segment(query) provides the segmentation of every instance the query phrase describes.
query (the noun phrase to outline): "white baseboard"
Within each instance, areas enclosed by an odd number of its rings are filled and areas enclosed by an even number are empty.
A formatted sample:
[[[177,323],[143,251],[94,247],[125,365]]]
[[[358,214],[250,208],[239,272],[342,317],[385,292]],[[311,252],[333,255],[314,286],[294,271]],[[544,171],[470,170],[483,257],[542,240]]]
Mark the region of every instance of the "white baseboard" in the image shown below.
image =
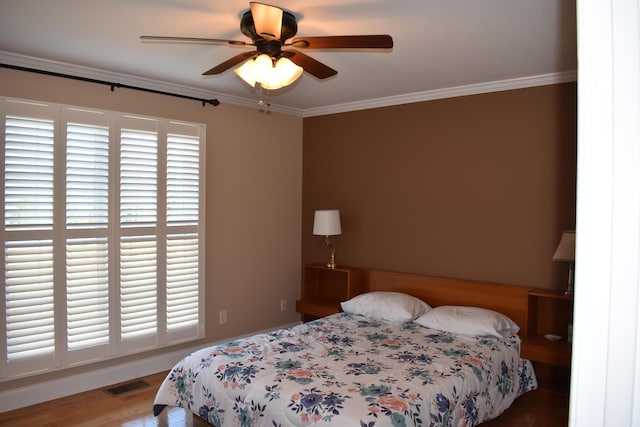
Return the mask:
[[[186,355],[206,346],[201,345],[196,347],[183,349],[167,353],[92,371],[71,375],[61,378],[27,386],[12,389],[0,392],[0,413],[5,412],[86,391],[96,389],[169,370]],[[246,337],[252,335],[278,329],[297,325],[300,322],[281,326],[264,331],[260,331],[205,345],[207,346],[214,345]]]

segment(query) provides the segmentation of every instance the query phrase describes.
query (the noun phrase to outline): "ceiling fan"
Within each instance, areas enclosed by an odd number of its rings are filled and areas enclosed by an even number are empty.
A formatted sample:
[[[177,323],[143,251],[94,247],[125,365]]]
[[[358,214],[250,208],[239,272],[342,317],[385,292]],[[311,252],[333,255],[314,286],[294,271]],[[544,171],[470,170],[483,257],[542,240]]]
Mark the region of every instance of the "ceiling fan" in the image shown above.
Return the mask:
[[[389,49],[393,47],[392,37],[388,35],[359,35],[325,36],[292,38],[297,34],[297,21],[293,14],[278,7],[258,2],[250,2],[250,10],[244,13],[240,23],[240,29],[252,42],[233,40],[206,38],[154,36],[140,36],[141,40],[148,41],[199,43],[255,47],[252,51],[240,53],[204,72],[203,75],[215,75],[220,74],[245,61],[245,64],[234,71],[253,87],[257,82],[267,89],[277,89],[292,83],[305,71],[319,79],[326,79],[337,74],[337,71],[305,54],[295,49]]]

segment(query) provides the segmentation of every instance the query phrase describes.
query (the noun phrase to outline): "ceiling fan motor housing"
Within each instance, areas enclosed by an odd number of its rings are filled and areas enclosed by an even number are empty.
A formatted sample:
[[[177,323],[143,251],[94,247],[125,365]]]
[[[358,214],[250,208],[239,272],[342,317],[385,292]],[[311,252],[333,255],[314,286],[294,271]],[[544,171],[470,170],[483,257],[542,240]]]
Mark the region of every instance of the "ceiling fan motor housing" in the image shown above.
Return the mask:
[[[282,25],[281,34],[279,39],[273,39],[269,40],[257,34],[253,17],[251,11],[246,11],[243,16],[240,23],[241,32],[251,39],[254,43],[258,54],[267,54],[276,60],[283,56],[282,47],[283,43],[294,36],[297,32],[297,22],[295,16],[289,12],[283,11],[282,18]]]

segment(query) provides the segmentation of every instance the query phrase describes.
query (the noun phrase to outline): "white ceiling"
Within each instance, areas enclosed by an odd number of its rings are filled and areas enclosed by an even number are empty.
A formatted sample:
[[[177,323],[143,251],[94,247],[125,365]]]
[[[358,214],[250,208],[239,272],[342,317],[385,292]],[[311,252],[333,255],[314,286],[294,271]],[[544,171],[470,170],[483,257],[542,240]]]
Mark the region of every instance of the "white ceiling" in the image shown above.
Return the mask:
[[[574,80],[576,67],[576,9],[574,0],[325,0],[266,0],[291,12],[298,18],[298,37],[333,35],[388,34],[394,38],[394,48],[388,51],[304,50],[307,54],[337,70],[337,76],[321,81],[306,73],[292,86],[271,92],[268,98],[273,109],[303,115],[436,98],[441,94]],[[0,62],[136,85],[207,98],[216,97],[222,102],[255,105],[259,95],[230,70],[219,76],[202,76],[202,72],[249,48],[199,44],[142,43],[139,35],[157,35],[216,38],[249,41],[239,30],[240,17],[249,7],[249,0],[55,0],[0,0]]]

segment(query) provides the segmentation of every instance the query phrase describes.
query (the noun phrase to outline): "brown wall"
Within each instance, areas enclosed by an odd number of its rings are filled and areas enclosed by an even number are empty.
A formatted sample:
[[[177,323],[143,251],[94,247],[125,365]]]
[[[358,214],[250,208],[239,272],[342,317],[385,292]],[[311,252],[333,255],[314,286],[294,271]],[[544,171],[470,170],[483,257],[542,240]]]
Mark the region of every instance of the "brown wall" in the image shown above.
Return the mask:
[[[303,262],[324,261],[327,257],[323,239],[312,235],[313,210],[327,208],[340,209],[344,235],[335,238],[338,263],[362,267],[549,288],[566,288],[566,264],[550,261],[562,231],[575,227],[576,130],[576,83],[562,84],[454,98],[304,119],[302,251]]]

